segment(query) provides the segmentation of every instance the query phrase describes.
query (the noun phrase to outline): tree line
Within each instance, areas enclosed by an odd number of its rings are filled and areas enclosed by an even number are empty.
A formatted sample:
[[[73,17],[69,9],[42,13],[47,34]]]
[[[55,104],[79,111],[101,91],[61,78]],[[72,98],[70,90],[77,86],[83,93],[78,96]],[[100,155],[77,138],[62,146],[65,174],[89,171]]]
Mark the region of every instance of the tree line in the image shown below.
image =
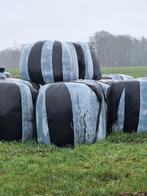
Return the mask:
[[[147,38],[141,37],[143,38],[138,39],[128,35],[114,35],[108,32],[104,31],[99,31],[101,32],[96,32],[93,36],[89,38],[89,43],[91,47],[93,47],[96,52],[98,58],[101,65],[102,66],[147,66]],[[18,67],[19,65],[20,53],[21,48],[15,48],[17,47],[13,48],[10,48],[0,51],[0,67]]]
[[[108,32],[104,31],[99,31],[101,32],[96,32],[94,36],[90,37],[90,42],[89,40],[90,46],[94,48],[98,57],[99,61],[102,66],[147,66],[147,39],[143,37],[139,39],[133,37],[128,35],[114,35]]]
[[[17,67],[19,66],[20,54],[20,48],[7,48],[7,49],[0,51],[0,67]]]

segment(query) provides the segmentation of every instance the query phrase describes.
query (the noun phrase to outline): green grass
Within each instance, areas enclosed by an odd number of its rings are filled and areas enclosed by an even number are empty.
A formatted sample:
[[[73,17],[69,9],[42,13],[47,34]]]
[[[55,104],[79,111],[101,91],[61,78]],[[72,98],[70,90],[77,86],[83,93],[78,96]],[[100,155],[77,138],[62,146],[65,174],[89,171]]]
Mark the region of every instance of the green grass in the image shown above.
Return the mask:
[[[78,146],[73,149],[57,148],[53,146],[49,146],[38,144],[34,141],[25,143],[18,142],[0,143],[0,196],[33,196],[31,195],[40,196],[50,195],[53,196],[66,196],[75,195],[73,196],[82,195],[87,196],[118,195],[123,192],[133,193],[142,191],[143,192],[147,191],[147,133],[141,134],[133,134],[117,133],[110,136],[105,140],[100,141],[92,145],[84,145]],[[102,69],[103,73],[123,73],[132,75],[136,77],[146,76],[147,72],[147,67],[132,67],[128,68],[122,67],[111,68],[105,67]],[[18,77],[18,69],[6,69],[11,72],[13,76]]]
[[[147,66],[141,66],[143,67],[139,66],[135,67],[135,66],[133,67],[102,67],[102,73],[105,74],[115,73],[122,74],[127,74],[132,76],[136,78],[138,77],[142,77],[147,76]]]
[[[19,77],[19,69],[17,68],[6,68],[6,71],[10,72],[13,77]]]
[[[140,66],[135,67],[136,66],[132,67],[102,67],[102,72],[103,74],[118,73],[126,74],[131,75],[135,77],[140,77],[147,76],[147,66],[141,67],[142,66],[138,67]],[[11,73],[13,77],[17,77],[19,76],[19,72],[18,68],[7,68],[5,69]]]
[[[142,191],[147,191],[147,134],[122,134],[114,134],[110,136],[105,140],[103,140],[92,145],[84,145],[78,146],[73,149],[61,149],[51,146],[42,145],[35,142],[23,143],[13,142],[0,144],[0,195],[5,196],[13,195],[15,196],[19,195],[23,196],[42,195],[61,195],[65,196],[76,195],[119,195],[119,193],[126,192],[132,193]]]

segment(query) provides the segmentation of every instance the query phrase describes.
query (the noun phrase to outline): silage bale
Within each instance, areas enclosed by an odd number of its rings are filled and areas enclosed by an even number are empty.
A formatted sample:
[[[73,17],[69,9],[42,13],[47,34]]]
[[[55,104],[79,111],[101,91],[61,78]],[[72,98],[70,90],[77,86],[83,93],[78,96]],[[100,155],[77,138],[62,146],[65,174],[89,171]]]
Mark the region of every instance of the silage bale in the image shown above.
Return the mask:
[[[136,79],[138,80],[147,80],[147,79],[146,75],[145,77],[140,77]]]
[[[100,67],[99,61],[95,51],[92,47],[90,47],[88,43],[80,42],[76,42],[78,43],[72,43],[74,46],[76,50],[78,60],[79,68],[79,79],[89,79],[98,80],[102,78]]]
[[[16,79],[7,79],[3,80],[0,80],[0,140],[4,140],[8,141],[19,140],[26,141],[32,139],[33,136],[35,132],[34,106],[35,100],[36,100],[37,92],[33,87],[33,86],[26,81],[27,82],[20,80]]]
[[[5,71],[5,68],[1,67],[0,68],[0,79],[2,79],[11,78],[11,74],[10,73]]]
[[[147,81],[145,80],[129,80],[131,81],[126,81],[116,82],[112,83],[107,95],[108,113],[108,133],[112,132],[112,130],[118,131],[129,132],[129,133],[134,132],[143,132],[147,131]]]
[[[73,146],[79,144],[90,144],[100,139],[105,138],[106,134],[106,106],[102,89],[100,85],[89,81],[85,82],[80,81],[78,82],[64,83],[60,83],[48,84],[41,87],[38,96],[36,106],[36,122],[38,142],[46,144],[54,144],[58,146],[65,146],[69,145]]]
[[[39,42],[25,45],[21,52],[20,65],[20,73],[22,78],[26,80],[41,84],[56,82],[63,81],[68,81],[77,80],[79,76],[78,64],[76,52],[75,48],[71,45],[69,47],[69,44],[64,42],[54,41],[41,41]]]
[[[44,84],[62,81],[71,81],[79,79],[92,79],[99,80],[101,77],[100,65],[99,64],[94,50],[86,43],[71,43],[55,41],[41,41],[39,42],[25,45],[21,52],[20,63],[20,72],[22,79],[34,82],[40,84]]]
[[[131,80],[134,78],[132,76],[124,74],[103,74],[102,76],[102,80],[103,79],[107,80],[105,79],[118,80],[118,81],[121,80],[119,81],[124,80]]]

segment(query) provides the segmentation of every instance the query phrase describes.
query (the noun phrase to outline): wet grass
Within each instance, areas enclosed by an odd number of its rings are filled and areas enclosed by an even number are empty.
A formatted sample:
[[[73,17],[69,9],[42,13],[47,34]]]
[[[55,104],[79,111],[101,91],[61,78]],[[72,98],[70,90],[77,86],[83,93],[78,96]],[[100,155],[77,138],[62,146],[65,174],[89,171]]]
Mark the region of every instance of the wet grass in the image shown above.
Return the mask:
[[[147,133],[143,134],[123,134],[117,133],[110,136],[105,140],[100,141],[92,145],[84,145],[78,146],[73,149],[57,148],[53,146],[49,146],[38,144],[34,141],[34,142],[21,143],[17,142],[3,143],[0,144],[0,195],[25,195],[65,195],[69,196],[72,195],[118,195],[123,192],[127,192],[131,193],[147,191]]]

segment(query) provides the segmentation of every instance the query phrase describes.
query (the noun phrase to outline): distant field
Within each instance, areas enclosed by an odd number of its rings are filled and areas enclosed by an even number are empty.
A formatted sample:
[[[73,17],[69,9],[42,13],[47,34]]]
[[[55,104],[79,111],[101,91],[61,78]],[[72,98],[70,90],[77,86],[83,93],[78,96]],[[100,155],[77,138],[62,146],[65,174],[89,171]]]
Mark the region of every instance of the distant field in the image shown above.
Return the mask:
[[[10,72],[13,77],[19,77],[19,69],[17,68],[6,68],[6,71]]]
[[[102,67],[102,72],[103,74],[118,73],[126,74],[131,75],[135,77],[140,77],[147,76],[147,66],[141,67],[137,66],[139,67],[135,67],[135,66],[133,67]],[[7,68],[6,70],[10,72],[11,72],[11,73],[14,77],[18,77],[19,76],[19,72],[18,68]]]
[[[142,67],[140,66],[136,66],[138,67],[132,66],[134,67],[102,67],[102,73],[105,74],[116,73],[123,74],[127,74],[137,78],[138,77],[142,77],[147,76],[147,66]]]

